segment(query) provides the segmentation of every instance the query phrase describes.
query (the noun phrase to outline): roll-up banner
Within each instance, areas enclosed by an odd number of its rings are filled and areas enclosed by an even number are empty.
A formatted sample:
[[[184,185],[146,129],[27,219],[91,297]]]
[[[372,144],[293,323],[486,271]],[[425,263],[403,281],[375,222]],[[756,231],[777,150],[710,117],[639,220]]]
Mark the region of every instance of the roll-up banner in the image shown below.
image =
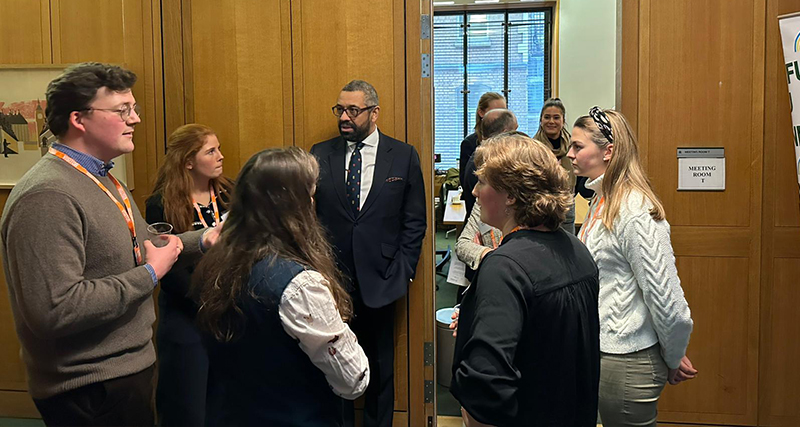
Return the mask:
[[[797,110],[794,109],[794,104],[800,102],[800,12],[784,15],[778,17],[782,41],[785,66],[790,99],[791,116],[792,124],[795,155],[795,164],[798,181],[798,185],[800,185],[800,103]]]

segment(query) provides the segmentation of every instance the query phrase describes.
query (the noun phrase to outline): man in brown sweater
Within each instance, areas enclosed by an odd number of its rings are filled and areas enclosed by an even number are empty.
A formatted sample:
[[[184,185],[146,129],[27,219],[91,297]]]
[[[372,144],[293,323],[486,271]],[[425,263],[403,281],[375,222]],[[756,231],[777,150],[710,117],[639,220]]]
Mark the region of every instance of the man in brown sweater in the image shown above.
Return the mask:
[[[155,316],[152,295],[155,285],[180,257],[188,261],[200,255],[202,246],[212,244],[218,233],[195,232],[169,237],[166,246],[156,249],[147,238],[146,224],[126,187],[111,175],[112,159],[133,150],[133,128],[141,121],[131,89],[136,80],[135,74],[120,67],[96,63],[73,65],[47,86],[47,124],[59,141],[16,184],[7,201],[0,222],[0,246],[14,320],[28,374],[29,392],[47,425],[153,425],[153,380],[155,353],[151,340]]]

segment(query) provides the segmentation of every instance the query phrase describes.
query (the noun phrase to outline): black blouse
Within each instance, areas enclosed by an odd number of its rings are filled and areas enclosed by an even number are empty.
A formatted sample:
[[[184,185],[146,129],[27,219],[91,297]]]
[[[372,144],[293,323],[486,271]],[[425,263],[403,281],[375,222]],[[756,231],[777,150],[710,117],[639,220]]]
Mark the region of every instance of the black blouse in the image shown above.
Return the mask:
[[[162,294],[166,295],[167,303],[193,315],[196,308],[194,304],[187,296],[190,290],[191,278],[193,271],[193,265],[185,268],[174,268],[167,273],[161,280],[161,286]],[[162,196],[157,193],[149,197],[146,202],[146,223],[151,224],[157,222],[165,222],[165,217]],[[213,208],[209,203],[209,206],[201,206],[200,210],[206,223],[210,226],[215,223],[215,218],[213,212]],[[196,210],[194,210],[192,227],[195,231],[203,228]],[[227,194],[223,191],[219,196],[227,201]],[[219,215],[222,216],[225,211],[220,210]]]
[[[451,392],[466,410],[479,422],[501,426],[596,426],[600,362],[598,300],[599,285],[598,270],[589,252],[577,238],[560,229],[555,232],[521,230],[505,236],[500,247],[486,256],[482,262],[473,283],[465,293],[461,308],[454,358]]]

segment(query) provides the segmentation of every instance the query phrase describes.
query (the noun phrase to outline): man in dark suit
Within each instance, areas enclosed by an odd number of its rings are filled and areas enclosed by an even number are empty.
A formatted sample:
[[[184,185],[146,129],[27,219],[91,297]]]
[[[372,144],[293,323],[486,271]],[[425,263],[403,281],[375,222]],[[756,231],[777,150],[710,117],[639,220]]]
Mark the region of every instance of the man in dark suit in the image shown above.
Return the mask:
[[[318,216],[329,233],[339,267],[348,280],[355,316],[351,326],[370,361],[371,381],[365,395],[364,426],[391,426],[393,413],[394,325],[393,303],[405,294],[414,275],[426,229],[426,202],[419,157],[414,147],[382,134],[376,127],[380,110],[377,93],[370,83],[354,79],[343,88],[332,111],[338,119],[340,136],[314,145],[310,151],[319,159],[320,176],[315,197]],[[353,425],[353,402],[345,401],[345,425]]]

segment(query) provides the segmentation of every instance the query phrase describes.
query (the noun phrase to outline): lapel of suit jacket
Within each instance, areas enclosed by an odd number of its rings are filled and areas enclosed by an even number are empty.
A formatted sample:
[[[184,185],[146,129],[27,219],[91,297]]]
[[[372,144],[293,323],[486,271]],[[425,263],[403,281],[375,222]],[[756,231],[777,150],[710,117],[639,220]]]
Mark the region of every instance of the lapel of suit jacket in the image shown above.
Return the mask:
[[[343,167],[345,163],[346,144],[343,138],[339,137],[334,143],[331,151],[328,156],[329,168],[331,174],[331,178],[334,185],[335,190],[344,210],[352,219],[353,215],[352,209],[347,201],[346,186],[344,178],[345,176]]]
[[[394,157],[391,146],[384,135],[379,132],[379,143],[376,158],[375,168],[371,187],[364,205],[359,213],[359,218],[368,210],[378,197],[387,177]]]

